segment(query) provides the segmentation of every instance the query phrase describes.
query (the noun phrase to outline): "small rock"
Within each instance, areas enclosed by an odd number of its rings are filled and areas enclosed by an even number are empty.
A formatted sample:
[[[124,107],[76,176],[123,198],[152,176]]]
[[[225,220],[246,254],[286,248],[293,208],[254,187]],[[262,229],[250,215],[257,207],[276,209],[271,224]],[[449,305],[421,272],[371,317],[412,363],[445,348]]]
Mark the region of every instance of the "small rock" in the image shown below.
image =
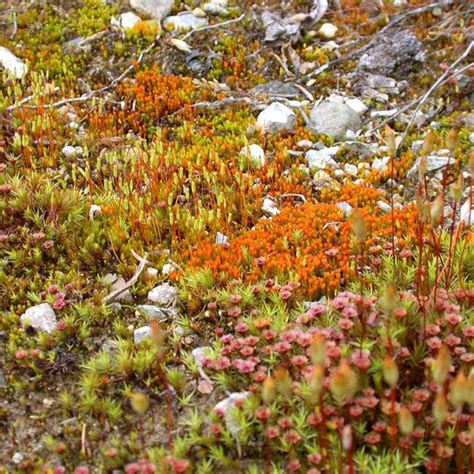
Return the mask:
[[[338,139],[342,139],[346,137],[348,130],[355,132],[359,130],[362,126],[361,120],[358,114],[346,104],[333,101],[325,101],[315,106],[312,111],[310,116],[311,122],[311,126],[317,133],[328,135]]]
[[[411,146],[412,151],[416,153],[420,152],[422,149],[424,144],[424,140],[414,140]]]
[[[177,320],[178,314],[175,308],[163,308],[153,305],[137,305],[137,310],[138,314],[141,314],[150,320],[156,320],[162,322],[169,320]]]
[[[270,214],[273,216],[280,214],[280,211],[277,206],[273,199],[267,197],[267,198],[264,199],[263,204],[261,208],[262,211]]]
[[[226,8],[228,3],[227,0],[212,0],[209,2],[207,2],[202,5],[202,9],[207,13],[213,15],[224,16],[228,15],[229,12],[227,8]]]
[[[203,367],[203,363],[204,361],[207,357],[208,353],[212,350],[210,346],[202,346],[204,347],[199,347],[192,350],[192,354],[194,357],[198,366],[199,367]]]
[[[133,297],[129,289],[127,289],[114,298],[115,301],[122,302],[129,302],[127,303],[133,302]],[[122,288],[126,285],[126,281],[124,280],[122,276],[118,276],[116,280],[112,285],[111,288],[111,292],[113,292]]]
[[[8,383],[5,376],[4,372],[1,369],[0,371],[0,389],[3,389],[8,387]]]
[[[23,454],[19,452],[15,452],[12,458],[12,461],[13,463],[18,465],[19,464],[24,460],[24,456]]]
[[[455,162],[454,158],[447,156],[442,156],[432,155],[426,158],[426,172],[432,172],[440,170],[445,167],[449,164],[454,164]],[[409,171],[408,170],[407,177],[413,177],[417,175],[421,159],[420,157]]]
[[[301,141],[297,142],[297,146],[301,148],[311,148],[315,145],[314,144],[311,140],[299,140]]]
[[[473,145],[474,143],[474,132],[470,134],[469,136],[469,140]]]
[[[350,204],[344,201],[342,202],[340,202],[336,203],[336,207],[337,207],[344,212],[345,217],[349,217],[352,214],[353,208]]]
[[[377,201],[377,203],[378,207],[384,212],[387,213],[391,212],[391,206],[383,201],[381,200]]]
[[[163,28],[169,31],[185,32],[208,26],[208,22],[206,18],[200,18],[196,16],[192,13],[186,12],[187,13],[167,17],[163,22]]]
[[[221,401],[215,405],[214,410],[219,414],[223,416],[227,428],[231,434],[236,438],[238,434],[240,429],[239,423],[235,419],[232,413],[233,409],[237,407],[237,403],[245,401],[251,394],[248,392],[235,392],[230,394],[227,398]]]
[[[357,166],[354,165],[349,163],[346,163],[344,167],[344,171],[348,174],[352,176],[357,176],[358,172],[358,170]]]
[[[326,167],[337,169],[335,168],[339,168],[339,164],[332,158],[336,155],[340,148],[339,146],[333,146],[335,147],[330,147],[319,150],[310,150],[306,152],[305,156],[307,161],[310,168],[314,168],[322,170],[328,168]]]
[[[148,294],[148,300],[166,308],[173,307],[176,305],[178,297],[178,289],[172,286],[167,283],[164,283],[152,289]]]
[[[376,153],[378,148],[376,144],[365,143],[358,141],[344,141],[344,148],[348,149],[353,152],[363,157],[369,157]]]
[[[260,113],[257,119],[257,127],[265,133],[272,133],[282,131],[292,131],[295,127],[297,118],[295,113],[289,108],[283,104],[278,102],[273,102]]]
[[[471,199],[469,198],[468,198],[461,207],[459,219],[463,222],[467,224],[472,225],[474,224],[474,211],[472,205]]]
[[[330,23],[324,23],[320,28],[318,31],[319,36],[324,39],[327,40],[331,40],[336,36],[338,29],[334,24]]]
[[[174,4],[174,0],[130,0],[130,6],[138,12],[149,16],[160,21],[171,13]]]
[[[217,232],[216,234],[215,243],[219,245],[225,245],[229,243],[229,241],[228,237],[220,232]]]
[[[9,50],[4,47],[0,47],[0,64],[5,70],[16,78],[19,79],[23,78],[26,74],[28,70],[26,64],[22,61]]]
[[[372,169],[381,173],[386,172],[388,169],[388,164],[390,161],[390,157],[384,157],[382,158],[377,158],[373,161],[372,165]]]
[[[172,261],[165,263],[162,268],[162,273],[165,275],[169,275],[170,273],[179,271],[179,267],[173,262]]]
[[[138,344],[139,343],[144,340],[152,337],[152,331],[150,326],[144,326],[142,327],[134,330],[134,343]]]
[[[258,166],[258,167],[262,167],[265,163],[265,154],[263,149],[259,145],[255,144],[250,145],[246,146],[241,150],[240,154],[250,159],[252,163]]]
[[[152,267],[148,267],[150,268],[147,268],[146,273],[147,279],[150,281],[156,281],[158,278],[159,273],[158,269]]]
[[[57,321],[55,313],[52,307],[47,303],[42,303],[29,308],[23,314],[20,318],[20,320],[23,326],[28,326],[32,327],[37,330],[42,331],[49,333],[52,333],[56,327]]]
[[[98,214],[98,215],[102,214],[102,211],[101,206],[93,204],[90,206],[89,213],[89,218],[90,220],[94,220],[95,215]]]
[[[62,152],[66,158],[72,158],[83,155],[83,148],[79,146],[75,146],[67,145],[63,147]]]
[[[127,30],[132,29],[136,25],[141,22],[141,18],[133,12],[125,12],[120,15],[118,19],[114,17],[111,20],[111,24],[118,27],[124,29],[122,30]]]
[[[396,33],[387,34],[380,37],[379,41],[360,58],[357,68],[357,70],[387,76],[397,76],[402,77],[414,70],[416,66],[420,64],[425,60],[425,56],[423,44],[419,41],[414,33],[408,30],[401,30]]]
[[[273,80],[263,84],[260,84],[249,90],[254,95],[264,95],[276,98],[281,97],[290,99],[299,97],[301,93],[300,89],[295,85],[291,83],[285,83],[277,80]]]
[[[346,100],[346,105],[350,107],[353,111],[360,115],[361,115],[368,111],[368,108],[361,99],[353,98],[351,99]]]

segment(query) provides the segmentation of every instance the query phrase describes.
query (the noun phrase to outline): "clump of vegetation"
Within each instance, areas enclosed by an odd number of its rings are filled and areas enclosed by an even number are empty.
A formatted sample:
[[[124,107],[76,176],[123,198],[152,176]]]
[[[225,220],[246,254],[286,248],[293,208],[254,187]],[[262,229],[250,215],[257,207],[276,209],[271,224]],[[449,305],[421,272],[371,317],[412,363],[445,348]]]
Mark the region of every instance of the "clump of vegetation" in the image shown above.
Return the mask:
[[[320,473],[469,472],[472,468],[474,368],[474,250],[472,234],[473,134],[467,56],[451,67],[466,48],[467,6],[460,3],[433,8],[418,0],[406,8],[348,0],[327,11],[320,23],[330,22],[338,27],[332,43],[307,19],[301,32],[282,46],[264,39],[260,11],[267,8],[300,22],[310,6],[290,1],[288,13],[258,2],[216,7],[217,13],[199,11],[197,2],[175,2],[173,13],[191,10],[211,25],[193,33],[162,31],[159,23],[145,15],[128,31],[110,21],[131,8],[123,3],[99,1],[25,3],[8,1],[0,12],[0,43],[29,66],[22,80],[1,71],[0,86],[0,428],[5,435],[0,447],[0,473],[214,473]],[[356,63],[365,46],[393,23],[414,30],[428,51],[422,71],[386,88],[361,88]],[[315,132],[309,118],[315,101],[335,93],[360,98],[368,108],[363,132],[344,142]],[[297,117],[290,129],[268,134],[257,123],[259,113],[275,100],[292,109]],[[285,92],[254,94],[253,86],[270,82]],[[312,166],[307,151],[331,155]],[[446,74],[447,80],[426,95],[438,75]],[[418,103],[421,111],[412,127],[407,126]],[[390,108],[404,111],[390,116],[383,112]]]

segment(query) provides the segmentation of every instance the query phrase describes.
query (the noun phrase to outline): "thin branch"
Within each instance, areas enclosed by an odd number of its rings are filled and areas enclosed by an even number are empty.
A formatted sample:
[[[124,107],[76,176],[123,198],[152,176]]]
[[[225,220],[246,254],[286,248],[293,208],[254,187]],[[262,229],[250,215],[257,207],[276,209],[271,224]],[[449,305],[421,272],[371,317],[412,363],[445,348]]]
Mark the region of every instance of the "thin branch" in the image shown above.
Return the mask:
[[[229,20],[219,23],[211,25],[206,26],[189,31],[188,33],[180,39],[184,41],[188,38],[195,33],[196,33],[208,30],[222,27],[227,26],[234,23],[240,22],[245,16],[244,12],[237,18]]]
[[[359,56],[364,53],[377,43],[379,39],[388,29],[392,28],[410,17],[424,13],[434,8],[447,5],[453,2],[453,0],[448,2],[444,1],[432,3],[401,14],[393,18],[390,22],[374,35],[370,41],[365,45],[351,52],[324,65],[303,77],[305,80],[313,78],[319,75],[325,71],[335,66],[348,60]]]
[[[107,85],[101,88],[93,90],[86,94],[79,97],[64,99],[48,104],[42,104],[42,107],[48,109],[62,106],[73,103],[80,103],[88,101],[100,94],[109,90],[114,87],[119,83],[135,68],[135,64],[130,64],[118,77],[114,79]],[[26,100],[31,101],[35,96],[29,96],[18,103],[7,107],[7,111],[15,110],[22,107],[35,109],[40,106],[34,105],[24,105]],[[158,43],[154,42],[141,52],[136,62],[136,64],[140,64],[147,53],[148,54]]]
[[[400,141],[397,147],[399,150],[407,136],[409,131],[415,120],[417,114],[423,105],[430,96],[436,89],[440,87],[443,82],[457,66],[460,63],[466,58],[474,47],[474,41],[471,41],[467,47],[464,51],[446,70],[430,88],[421,99],[401,137]],[[471,63],[467,66],[472,67],[473,63]]]
[[[147,259],[147,254],[143,257],[140,256],[133,251],[132,250],[132,255],[140,262],[135,273],[131,279],[123,286],[119,288],[103,298],[103,303],[107,304],[111,302],[135,284],[143,271],[145,269],[146,265],[150,263]]]
[[[378,130],[382,128],[387,124],[400,115],[413,107],[419,103],[424,97],[424,95],[417,98],[410,102],[394,113],[375,127],[367,131],[364,135],[367,136]],[[460,69],[456,71],[447,78],[446,78],[435,88],[437,89],[441,87],[455,77],[459,75],[473,67],[474,63],[469,63],[469,64]],[[415,116],[416,119],[416,113]]]

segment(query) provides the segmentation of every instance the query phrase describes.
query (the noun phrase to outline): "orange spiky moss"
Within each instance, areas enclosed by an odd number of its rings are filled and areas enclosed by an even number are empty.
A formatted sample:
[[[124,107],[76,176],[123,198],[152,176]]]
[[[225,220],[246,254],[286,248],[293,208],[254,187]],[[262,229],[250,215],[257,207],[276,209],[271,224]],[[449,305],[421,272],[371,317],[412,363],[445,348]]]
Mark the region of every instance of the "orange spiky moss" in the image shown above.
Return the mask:
[[[204,268],[210,269],[218,282],[223,284],[232,279],[241,279],[245,282],[256,282],[266,278],[275,278],[285,282],[289,277],[298,280],[311,298],[324,294],[333,294],[345,279],[353,274],[354,270],[350,263],[353,252],[351,240],[352,234],[351,224],[344,219],[343,213],[335,204],[317,203],[307,203],[297,208],[285,207],[279,215],[270,220],[261,220],[253,230],[245,232],[231,242],[228,248],[207,241],[194,247],[189,254],[188,268],[192,271]],[[380,213],[373,206],[360,209],[365,218],[369,236],[378,237],[389,236],[391,229],[390,215]],[[413,209],[395,210],[395,218],[398,224],[397,231],[401,236],[412,235],[416,221],[416,214]]]

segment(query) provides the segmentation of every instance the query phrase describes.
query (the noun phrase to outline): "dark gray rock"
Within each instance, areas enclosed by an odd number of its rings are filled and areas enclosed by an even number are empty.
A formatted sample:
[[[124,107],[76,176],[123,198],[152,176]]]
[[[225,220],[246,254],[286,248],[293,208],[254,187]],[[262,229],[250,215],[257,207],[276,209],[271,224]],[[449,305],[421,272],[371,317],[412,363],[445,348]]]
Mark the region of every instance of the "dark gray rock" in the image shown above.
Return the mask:
[[[276,80],[265,83],[257,85],[250,90],[251,93],[255,95],[266,95],[270,97],[274,97],[295,98],[299,96],[301,92],[295,84],[286,83]]]
[[[425,53],[423,44],[418,40],[413,32],[406,30],[401,30],[395,33],[389,33],[381,37],[379,41],[360,58],[357,69],[360,71],[392,77],[402,77],[416,69],[425,59]]]

